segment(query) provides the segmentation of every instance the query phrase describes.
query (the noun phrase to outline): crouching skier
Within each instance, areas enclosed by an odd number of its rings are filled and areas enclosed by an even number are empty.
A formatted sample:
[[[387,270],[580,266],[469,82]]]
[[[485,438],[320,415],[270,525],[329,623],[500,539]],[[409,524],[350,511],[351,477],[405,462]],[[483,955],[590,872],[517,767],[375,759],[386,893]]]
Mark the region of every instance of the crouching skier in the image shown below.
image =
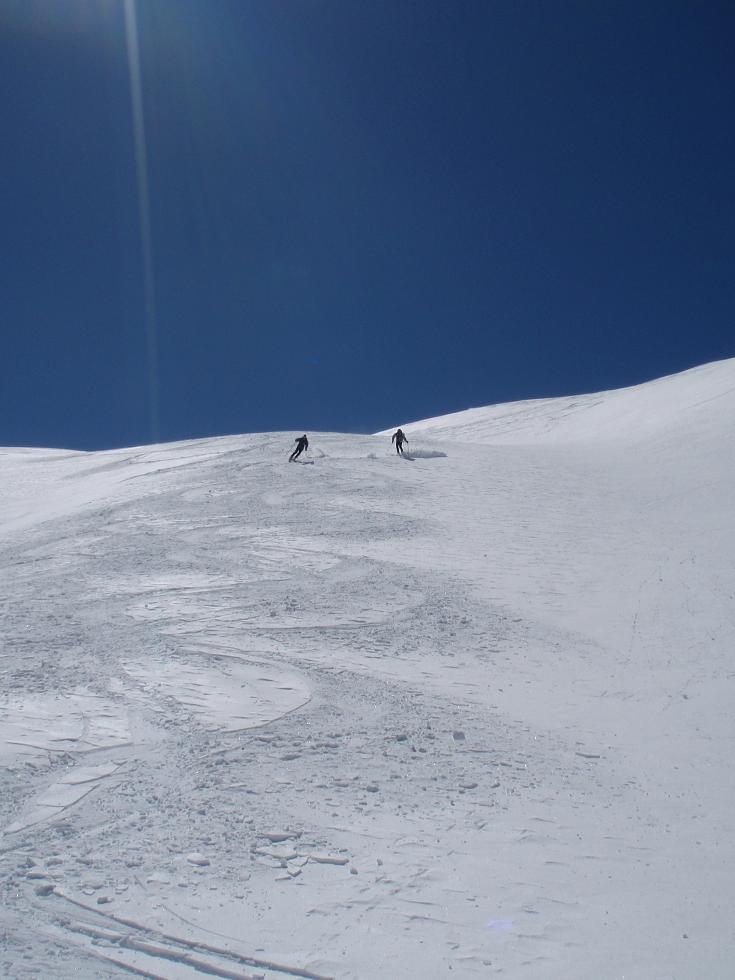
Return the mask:
[[[304,450],[308,449],[308,440],[305,433],[302,437],[295,439],[296,447],[290,456],[288,461],[295,461]]]

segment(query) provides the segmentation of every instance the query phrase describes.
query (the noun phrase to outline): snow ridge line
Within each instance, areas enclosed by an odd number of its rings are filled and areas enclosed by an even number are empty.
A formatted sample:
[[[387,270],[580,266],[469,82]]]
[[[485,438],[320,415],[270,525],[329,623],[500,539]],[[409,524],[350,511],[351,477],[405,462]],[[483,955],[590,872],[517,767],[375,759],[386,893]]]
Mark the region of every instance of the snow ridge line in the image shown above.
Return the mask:
[[[88,935],[93,938],[103,938],[124,948],[181,963],[214,975],[234,980],[251,980],[250,976],[239,972],[235,973],[222,966],[192,956],[189,950],[233,960],[245,966],[260,968],[295,977],[302,977],[306,980],[335,980],[330,976],[316,973],[303,968],[287,965],[214,946],[200,940],[190,940],[147,927],[134,920],[103,912],[61,892],[57,888],[53,895],[99,918],[135,930],[149,938],[143,939],[115,930],[100,928],[60,916],[58,920],[65,928]],[[183,951],[161,945],[160,940],[183,947]]]

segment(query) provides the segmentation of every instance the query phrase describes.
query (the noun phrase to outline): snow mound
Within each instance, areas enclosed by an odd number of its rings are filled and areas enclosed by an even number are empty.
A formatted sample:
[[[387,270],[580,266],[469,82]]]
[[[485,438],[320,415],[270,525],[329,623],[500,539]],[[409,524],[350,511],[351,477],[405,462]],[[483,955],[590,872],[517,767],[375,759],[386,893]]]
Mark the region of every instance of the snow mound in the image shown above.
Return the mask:
[[[422,448],[413,448],[405,455],[407,455],[415,459],[423,459],[446,458],[448,453],[442,451]]]

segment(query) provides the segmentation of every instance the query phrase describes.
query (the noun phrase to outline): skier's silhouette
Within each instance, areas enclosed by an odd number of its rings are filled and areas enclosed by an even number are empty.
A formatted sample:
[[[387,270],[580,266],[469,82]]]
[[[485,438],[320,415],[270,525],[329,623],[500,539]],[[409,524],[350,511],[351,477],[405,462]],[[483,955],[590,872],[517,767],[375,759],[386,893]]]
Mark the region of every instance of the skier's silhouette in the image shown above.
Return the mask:
[[[302,437],[295,439],[296,447],[290,456],[288,461],[295,461],[304,450],[308,449],[308,440],[305,433]]]
[[[403,455],[403,443],[408,444],[408,439],[400,428],[392,435],[392,443],[395,442],[396,448],[397,453]]]

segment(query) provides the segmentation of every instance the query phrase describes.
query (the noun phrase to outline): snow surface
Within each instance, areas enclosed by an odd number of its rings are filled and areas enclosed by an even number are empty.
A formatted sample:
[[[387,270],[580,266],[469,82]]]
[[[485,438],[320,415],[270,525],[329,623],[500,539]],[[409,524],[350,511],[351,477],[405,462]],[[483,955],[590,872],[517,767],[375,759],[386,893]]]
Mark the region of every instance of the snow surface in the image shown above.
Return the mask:
[[[304,462],[288,463],[293,433],[267,433],[100,453],[0,449],[0,637],[0,975],[15,978],[166,977],[513,978],[679,980],[734,977],[733,735],[735,616],[735,359],[622,391],[485,408],[405,426],[411,459],[399,458],[385,436],[314,434]]]

